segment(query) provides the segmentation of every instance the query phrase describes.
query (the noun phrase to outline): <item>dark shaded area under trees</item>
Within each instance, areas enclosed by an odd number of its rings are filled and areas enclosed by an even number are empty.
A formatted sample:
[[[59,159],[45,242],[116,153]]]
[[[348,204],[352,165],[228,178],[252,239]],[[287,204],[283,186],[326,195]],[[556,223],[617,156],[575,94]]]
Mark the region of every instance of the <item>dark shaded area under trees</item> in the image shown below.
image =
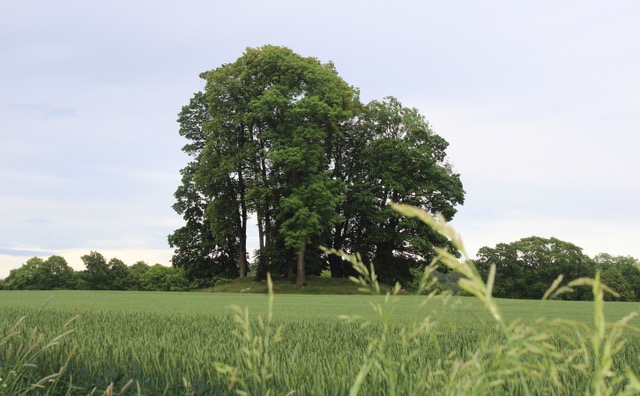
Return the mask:
[[[182,171],[182,183],[177,190],[174,208],[185,219],[185,225],[168,236],[169,243],[175,250],[173,265],[184,269],[189,279],[206,279],[244,277],[248,274],[247,223],[251,214],[257,218],[259,249],[252,262],[258,279],[263,279],[267,272],[294,280],[299,286],[306,283],[305,274],[317,274],[328,268],[334,278],[350,275],[351,268],[338,257],[324,257],[319,246],[361,253],[365,261],[375,263],[380,279],[387,282],[409,281],[412,268],[423,266],[432,260],[434,246],[447,246],[449,242],[417,221],[400,216],[388,207],[391,202],[411,204],[452,219],[464,197],[462,183],[448,162],[445,153],[448,143],[432,131],[422,115],[415,109],[403,107],[394,97],[362,105],[357,90],[340,78],[333,64],[298,55],[284,47],[265,46],[260,48],[250,48],[236,61],[200,75],[206,82],[205,92],[197,92],[179,114],[180,134],[189,141],[182,149],[193,158]]]

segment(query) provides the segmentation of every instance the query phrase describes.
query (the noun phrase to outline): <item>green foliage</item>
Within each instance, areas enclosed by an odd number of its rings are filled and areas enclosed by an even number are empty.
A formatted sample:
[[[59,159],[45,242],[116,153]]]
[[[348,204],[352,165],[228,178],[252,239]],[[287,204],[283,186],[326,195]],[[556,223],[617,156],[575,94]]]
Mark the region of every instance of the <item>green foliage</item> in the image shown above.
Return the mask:
[[[95,290],[107,290],[111,289],[112,283],[112,275],[111,277],[109,266],[104,256],[98,252],[92,250],[90,253],[81,257],[82,260],[86,268],[85,279],[87,282],[90,289]]]
[[[182,184],[176,191],[174,208],[187,223],[169,236],[169,243],[175,250],[173,264],[185,269],[190,280],[246,276],[248,256],[246,249],[248,214],[255,214],[258,223],[260,251],[254,262],[258,279],[264,279],[267,272],[297,280],[297,284],[304,285],[306,272],[319,273],[329,262],[333,277],[345,277],[351,270],[338,261],[321,256],[316,247],[321,245],[362,252],[367,262],[375,262],[386,281],[411,278],[410,268],[426,265],[433,256],[433,247],[447,244],[446,240],[420,223],[400,217],[388,207],[390,202],[404,202],[443,213],[450,219],[456,212],[455,206],[464,203],[464,193],[460,179],[446,160],[447,142],[433,132],[418,110],[404,107],[394,97],[362,105],[355,89],[342,80],[331,63],[323,64],[318,59],[300,56],[287,48],[267,45],[259,48],[249,48],[234,62],[201,74],[206,81],[205,92],[197,92],[179,114],[180,134],[190,142],[182,149],[194,159],[182,170]]]
[[[416,109],[404,107],[397,99],[390,97],[382,101],[372,101],[364,107],[341,153],[339,177],[348,185],[345,203],[342,207],[344,222],[336,230],[337,234],[326,244],[334,248],[360,252],[367,263],[375,263],[380,278],[390,283],[397,281],[405,283],[411,280],[411,268],[423,267],[434,258],[434,246],[447,246],[447,240],[424,224],[400,215],[389,206],[391,202],[411,204],[425,209],[432,213],[444,213],[449,221],[456,212],[455,206],[464,203],[464,192],[459,175],[453,172],[445,153],[448,144],[444,139],[433,132],[425,119]]]
[[[611,285],[613,289],[620,293],[622,298],[627,301],[640,301],[640,271],[638,271],[638,260],[630,256],[614,256],[604,253],[600,253],[594,257],[593,261],[596,267],[603,270],[603,279],[609,276],[607,273],[609,269],[615,269],[620,272],[624,281],[611,279],[610,282],[615,283]],[[615,272],[613,278],[619,278]]]
[[[150,266],[143,261],[138,261],[129,267],[128,272],[128,282],[129,290],[143,290],[142,280],[141,279],[144,273],[149,270]]]
[[[129,278],[129,269],[126,265],[122,260],[115,258],[111,258],[108,263],[111,281],[111,290],[126,290],[130,289]]]
[[[613,323],[606,321],[604,315],[604,293],[617,294],[600,281],[600,272],[596,272],[595,278],[578,278],[561,287],[561,274],[544,293],[544,299],[574,292],[574,288],[589,286],[594,297],[592,326],[560,318],[553,320],[539,319],[534,326],[521,320],[507,320],[492,293],[495,284],[496,265],[490,267],[486,283],[472,262],[466,259],[460,238],[446,223],[444,217],[434,218],[424,211],[405,205],[395,205],[396,209],[410,217],[415,217],[446,237],[462,255],[461,259],[444,248],[437,248],[438,256],[423,276],[420,291],[432,288],[436,261],[463,276],[458,282],[461,288],[478,299],[484,306],[495,324],[494,330],[484,333],[479,322],[472,331],[481,338],[468,348],[441,350],[451,332],[439,333],[435,318],[430,315],[409,325],[397,321],[395,313],[398,302],[399,284],[385,293],[380,286],[373,266],[367,267],[358,255],[350,255],[333,250],[327,252],[339,255],[351,263],[359,276],[351,278],[363,290],[375,295],[384,294],[384,300],[370,304],[379,320],[371,333],[372,323],[355,316],[342,316],[348,325],[358,324],[364,340],[361,364],[348,389],[349,395],[366,394],[565,394],[592,394],[596,395],[637,394],[640,390],[636,365],[627,359],[631,356],[638,360],[638,353],[624,354],[628,349],[631,331],[638,332],[629,325],[637,314],[632,313]],[[279,373],[283,377],[292,369],[268,359],[260,367],[261,372],[269,373],[271,388],[252,388],[262,393],[289,391],[286,380],[276,381]],[[251,359],[263,356],[262,343],[246,342],[242,350],[245,357],[240,364],[252,366]],[[437,361],[430,361],[427,369],[414,377],[410,372],[425,361],[420,351],[426,344],[429,355],[439,354]],[[441,295],[435,290],[425,298],[424,304],[441,301],[446,305],[450,299],[447,293]],[[223,371],[230,379],[230,390],[236,383],[236,375],[241,369],[236,366],[224,365]],[[250,321],[248,311],[238,310],[244,319],[238,322],[247,335]],[[325,387],[320,393],[347,393],[344,388],[329,390]],[[254,375],[253,386],[264,386],[264,381]],[[307,393],[299,384],[295,392]],[[243,391],[248,388],[245,380],[241,380]]]
[[[40,290],[63,289],[72,288],[74,283],[73,274],[73,269],[69,267],[65,259],[59,256],[51,256],[46,260],[36,257],[29,259],[22,267],[10,271],[10,274],[5,281],[5,288],[11,290]]]
[[[482,276],[486,279],[492,266],[496,266],[496,277],[493,290],[493,294],[498,297],[538,299],[542,297],[550,284],[561,274],[567,282],[583,277],[592,277],[594,273],[592,260],[582,253],[582,249],[570,243],[553,238],[528,237],[509,244],[499,243],[495,248],[483,247],[478,251],[475,265]],[[558,298],[584,300],[592,298],[588,288],[579,288],[573,293],[560,295]]]
[[[234,244],[228,245],[228,249],[223,249],[215,240],[210,221],[205,216],[208,202],[195,185],[196,161],[181,170],[182,178],[182,184],[174,195],[177,201],[172,208],[182,215],[186,222],[184,226],[174,231],[168,238],[169,245],[175,249],[172,264],[185,269],[189,279],[212,279],[218,276],[236,276],[238,272],[234,256]]]
[[[605,300],[610,301],[635,301],[635,294],[634,290],[617,267],[610,267],[603,270],[601,274],[601,280],[619,295],[616,296],[611,294],[605,295]]]
[[[172,267],[168,267],[156,264],[144,272],[140,277],[140,283],[143,290],[150,291],[186,291],[190,290],[190,285],[182,268]]]
[[[95,251],[81,257],[87,267],[85,271],[75,272],[67,264],[65,259],[59,256],[51,256],[45,260],[37,257],[29,259],[22,267],[12,270],[9,276],[3,284],[3,288],[10,290],[42,290],[65,289],[90,290],[136,290],[159,291],[187,291],[196,288],[205,288],[211,284],[193,283],[189,281],[183,268],[174,268],[163,266],[159,264],[151,267],[142,261],[136,263],[129,267],[120,259],[112,258],[107,262],[103,255]]]

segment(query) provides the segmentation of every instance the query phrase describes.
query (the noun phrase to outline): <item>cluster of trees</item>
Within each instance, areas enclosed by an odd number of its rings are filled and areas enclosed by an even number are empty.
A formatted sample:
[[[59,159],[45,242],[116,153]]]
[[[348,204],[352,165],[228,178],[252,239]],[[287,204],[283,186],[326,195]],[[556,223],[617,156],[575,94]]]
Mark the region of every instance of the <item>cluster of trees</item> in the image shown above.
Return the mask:
[[[374,262],[382,281],[404,281],[411,277],[410,269],[431,261],[434,246],[447,246],[448,241],[418,221],[401,217],[388,207],[391,202],[405,203],[420,207],[432,213],[440,212],[450,221],[464,200],[464,190],[458,174],[453,171],[446,157],[447,142],[432,131],[424,117],[415,109],[405,107],[394,97],[362,104],[357,91],[340,78],[333,64],[298,55],[286,47],[266,46],[248,49],[237,61],[201,74],[206,83],[204,92],[197,92],[179,114],[180,134],[189,141],[182,150],[193,158],[181,172],[182,182],[176,192],[174,209],[184,218],[185,224],[167,237],[174,250],[173,265],[184,269],[189,279],[205,279],[245,277],[252,264],[259,280],[268,272],[295,280],[298,285],[305,285],[307,273],[317,274],[328,267],[333,277],[347,277],[351,268],[338,257],[325,257],[318,247],[323,246],[362,254],[364,261]],[[251,262],[247,251],[247,227],[251,216],[257,220],[259,251]]]
[[[492,248],[484,247],[479,250],[476,256],[475,264],[480,273],[486,278],[492,265],[497,266],[493,293],[495,297],[522,299],[539,299],[559,275],[563,275],[563,285],[574,279],[585,277],[593,278],[597,270],[601,270],[601,280],[620,295],[605,294],[605,299],[624,301],[640,301],[640,272],[637,259],[629,256],[614,256],[604,253],[599,254],[592,258],[584,254],[582,248],[570,243],[554,238],[534,237],[527,237],[511,243],[501,243]],[[589,287],[577,288],[574,292],[562,295],[561,298],[575,300],[591,300],[592,296]]]
[[[7,278],[0,281],[0,289],[17,290],[48,290],[61,289],[84,290],[135,290],[158,291],[187,291],[199,286],[187,280],[183,269],[158,265],[150,266],[141,260],[128,267],[121,259],[113,258],[107,261],[102,254],[94,251],[81,257],[87,269],[80,271],[74,271],[63,257],[55,255],[45,259],[34,257],[28,260],[19,268],[12,270]]]

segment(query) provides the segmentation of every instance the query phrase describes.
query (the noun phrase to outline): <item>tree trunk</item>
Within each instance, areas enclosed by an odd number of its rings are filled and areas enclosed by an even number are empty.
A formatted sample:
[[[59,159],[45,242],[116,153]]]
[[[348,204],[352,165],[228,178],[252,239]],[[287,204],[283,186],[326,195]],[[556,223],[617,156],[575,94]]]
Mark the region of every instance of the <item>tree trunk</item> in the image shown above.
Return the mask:
[[[343,260],[340,256],[333,254],[328,256],[330,270],[332,278],[345,278],[345,265]],[[336,226],[335,231],[333,243],[332,247],[336,250],[340,250],[342,247],[343,237],[342,235],[344,227],[343,226],[344,223],[341,223]]]
[[[342,257],[338,256],[334,254],[332,254],[328,257],[330,269],[332,279],[333,278],[344,278],[345,276],[344,265]]]
[[[239,278],[243,278],[247,276],[247,262],[246,239],[246,234],[241,234],[240,237],[239,261]]]
[[[267,196],[263,195],[261,201],[258,205],[262,205],[262,214],[263,212],[262,220],[262,224],[264,236],[264,247],[269,246],[272,234],[271,219],[270,215],[271,203],[271,199]],[[265,158],[261,156],[260,163],[260,172],[263,186],[268,186],[267,164]],[[262,141],[260,144],[262,150],[264,151],[265,147]]]
[[[247,214],[246,205],[242,204],[242,212],[240,236],[239,257],[239,268],[240,278],[243,278],[247,276],[247,267],[248,269],[247,260]]]
[[[388,242],[381,242],[376,244],[376,251],[374,264],[376,272],[379,277],[384,278],[388,277],[391,273],[395,272],[394,266],[395,262],[393,252],[393,244]]]
[[[294,269],[295,265],[292,258],[287,257],[286,263],[287,267],[287,278],[292,284],[294,281]]]
[[[259,210],[257,215],[258,221],[258,227],[259,247],[260,251],[263,251],[265,245],[264,242],[263,218]]]
[[[298,252],[297,263],[297,280],[296,282],[297,286],[306,286],[305,265],[305,259],[306,241]]]
[[[246,199],[245,195],[246,195],[244,180],[242,172],[242,168],[240,165],[238,173],[238,179],[240,198],[239,235],[239,240],[240,244],[239,249],[239,275],[241,279],[247,276],[247,249],[246,245],[247,237],[247,219],[248,217]]]

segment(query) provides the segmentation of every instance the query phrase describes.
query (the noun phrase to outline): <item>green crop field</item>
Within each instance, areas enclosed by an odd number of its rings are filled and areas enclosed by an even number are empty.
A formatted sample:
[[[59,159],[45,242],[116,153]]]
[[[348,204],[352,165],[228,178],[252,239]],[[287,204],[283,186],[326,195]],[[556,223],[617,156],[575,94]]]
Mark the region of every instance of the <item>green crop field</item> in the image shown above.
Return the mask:
[[[58,394],[103,394],[111,383],[115,394],[133,379],[122,394],[231,394],[240,389],[253,394],[287,394],[347,394],[364,367],[369,367],[359,389],[361,394],[402,394],[443,393],[527,393],[516,379],[508,376],[509,354],[502,349],[504,337],[479,300],[469,297],[454,297],[445,302],[436,298],[423,305],[426,297],[401,295],[386,303],[384,297],[363,295],[276,295],[273,304],[273,321],[268,321],[268,296],[263,294],[62,291],[0,291],[0,337],[18,332],[0,345],[0,355],[5,357],[0,368],[0,376],[7,385],[11,361],[17,361],[19,345],[27,345],[32,329],[37,328],[47,341],[72,329],[61,341],[28,357],[37,367],[24,368],[20,382],[33,383],[63,367],[72,353],[65,372],[51,385],[37,391]],[[587,364],[589,359],[570,355],[579,349],[561,336],[576,331],[568,328],[553,335],[547,342],[560,350],[561,354],[520,359],[526,365],[548,364],[551,371],[548,378],[531,376],[527,385],[532,394],[576,394],[590,392],[590,371],[577,363],[564,370],[561,363],[570,360]],[[532,301],[498,300],[507,322],[520,318],[523,338],[546,333],[552,317],[575,321],[575,326],[593,327],[594,302]],[[626,343],[612,364],[621,371],[640,368],[640,336],[628,330],[623,336]],[[640,308],[638,303],[605,303],[607,321],[615,321]],[[251,314],[248,322],[229,309],[230,304],[247,308]],[[348,321],[338,315],[358,316],[362,319]],[[554,375],[564,387],[557,387],[553,381]],[[535,322],[538,317],[550,318],[543,323]],[[494,372],[497,377],[477,378]],[[381,308],[382,315],[373,310],[372,305]],[[434,323],[422,321],[429,316]],[[256,318],[262,316],[262,327]],[[534,347],[536,340],[528,341]]]

